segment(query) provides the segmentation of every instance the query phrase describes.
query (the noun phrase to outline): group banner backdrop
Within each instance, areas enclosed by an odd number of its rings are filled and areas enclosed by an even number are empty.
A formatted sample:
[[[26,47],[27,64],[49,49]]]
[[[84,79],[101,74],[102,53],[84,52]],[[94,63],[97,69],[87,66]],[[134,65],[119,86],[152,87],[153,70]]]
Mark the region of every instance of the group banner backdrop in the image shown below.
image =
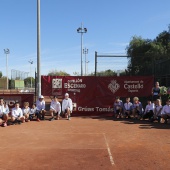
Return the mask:
[[[0,94],[0,98],[3,98],[6,103],[6,105],[7,103],[11,112],[11,109],[15,107],[15,103],[17,102],[21,103],[20,104],[21,109],[23,107],[23,103],[25,102],[29,102],[30,107],[31,107],[34,101],[34,94]]]
[[[73,102],[73,108],[74,108],[73,112],[80,113],[88,113],[93,112],[97,113],[108,112],[113,112],[113,102],[118,95],[120,98],[130,97],[132,98],[136,96],[140,98],[141,97],[146,97],[151,96],[151,90],[153,86],[154,82],[154,78],[150,76],[149,77],[137,76],[132,76],[125,77],[127,76],[115,77],[106,77],[74,76],[42,76],[42,82],[41,80],[42,88],[42,94],[45,96],[50,96],[57,95],[59,99],[63,99],[66,92],[68,93]]]

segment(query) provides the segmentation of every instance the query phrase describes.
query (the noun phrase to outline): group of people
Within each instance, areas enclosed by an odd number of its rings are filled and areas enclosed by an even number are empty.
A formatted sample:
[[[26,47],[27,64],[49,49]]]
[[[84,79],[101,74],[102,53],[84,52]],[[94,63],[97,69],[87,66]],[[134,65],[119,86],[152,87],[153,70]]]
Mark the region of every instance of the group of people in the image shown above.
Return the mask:
[[[121,97],[116,97],[116,99],[113,105],[114,110],[114,114],[115,118],[124,118],[143,119],[148,119],[152,122],[156,120],[159,122],[161,122],[161,118],[164,119],[164,123],[167,123],[167,120],[170,119],[170,100],[168,97],[164,106],[162,106],[161,96],[160,91],[159,82],[156,82],[155,85],[156,86],[152,88],[152,97],[147,99],[147,104],[145,108],[144,109],[141,102],[140,102],[138,97],[135,97],[134,96],[132,104],[130,101],[130,97],[128,97],[127,96],[126,101],[124,104],[120,98]]]
[[[30,108],[29,103],[30,102],[24,102],[23,107],[24,108],[20,108],[20,106],[19,102],[16,102],[14,108],[12,108],[11,113],[8,106],[2,97],[1,99],[0,97],[0,126],[6,127],[8,125],[7,123],[10,115],[12,124],[20,124],[26,122],[33,121],[31,120],[36,119],[38,122],[45,119],[45,115],[47,111],[46,112],[45,105],[45,101],[43,96],[41,94],[36,102],[36,104],[33,104]],[[56,118],[58,121],[60,118],[61,111],[66,118],[66,119],[70,120],[70,118],[72,111],[72,101],[70,97],[69,99],[69,94],[67,93],[66,92],[65,97],[62,101],[62,108],[57,96],[54,96],[51,102],[49,111],[51,116],[49,120],[51,121],[56,119],[54,117],[56,114]]]

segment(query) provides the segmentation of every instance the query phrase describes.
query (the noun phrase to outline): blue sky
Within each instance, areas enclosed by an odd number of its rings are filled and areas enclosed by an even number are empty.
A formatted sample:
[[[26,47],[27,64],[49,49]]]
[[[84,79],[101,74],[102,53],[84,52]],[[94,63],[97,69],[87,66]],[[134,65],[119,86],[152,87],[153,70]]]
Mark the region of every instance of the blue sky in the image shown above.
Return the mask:
[[[87,57],[89,62],[88,65],[88,72],[94,72],[94,61],[95,51],[97,51],[100,55],[101,53],[126,54],[126,47],[130,41],[132,36],[136,35],[145,38],[153,39],[160,33],[165,30],[168,30],[168,26],[170,23],[170,0],[109,0],[88,0],[84,1],[78,0],[41,0],[41,75],[47,75],[52,70],[63,70],[73,75],[73,72],[81,72],[80,62],[81,36],[76,32],[77,28],[81,26],[81,22],[88,29],[87,33],[83,35],[84,48],[86,47],[89,51]],[[8,47],[10,50],[10,54],[8,57],[8,71],[10,77],[11,69],[30,72],[30,67],[29,60],[33,60],[32,70],[36,69],[37,50],[37,26],[36,28],[37,17],[36,10],[37,0],[1,0],[0,11],[0,61],[1,65],[0,69],[5,77],[6,75],[6,58],[3,49]],[[114,70],[126,68],[126,59],[121,59],[120,66],[118,61],[114,61],[115,65],[112,66]],[[103,65],[109,65],[103,61]],[[84,70],[84,61],[83,63],[83,72]]]

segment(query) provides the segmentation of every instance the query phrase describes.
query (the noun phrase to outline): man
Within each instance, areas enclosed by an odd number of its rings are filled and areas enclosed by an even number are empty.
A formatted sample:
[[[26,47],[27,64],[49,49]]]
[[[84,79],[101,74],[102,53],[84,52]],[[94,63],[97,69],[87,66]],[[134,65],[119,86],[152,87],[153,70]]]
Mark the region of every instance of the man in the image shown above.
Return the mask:
[[[45,103],[44,96],[42,95],[40,95],[38,100],[36,102],[37,112],[36,110],[37,121],[39,121],[41,120],[39,119],[44,120],[46,119],[44,117],[46,112],[45,107]]]
[[[65,95],[65,99],[63,99],[62,104],[62,111],[65,115],[65,116],[69,121],[70,119],[70,118],[72,111],[73,106],[72,105],[72,101],[69,97],[69,95],[67,92]]]
[[[0,98],[0,127],[2,125],[4,127],[8,126],[7,125],[8,116],[9,112],[9,108],[7,104],[5,103],[3,98]]]
[[[54,113],[56,113],[56,119],[59,120],[61,111],[61,105],[59,101],[58,100],[57,96],[54,96],[52,102],[51,100],[50,109],[50,113],[52,117],[49,119],[50,121],[54,120]]]

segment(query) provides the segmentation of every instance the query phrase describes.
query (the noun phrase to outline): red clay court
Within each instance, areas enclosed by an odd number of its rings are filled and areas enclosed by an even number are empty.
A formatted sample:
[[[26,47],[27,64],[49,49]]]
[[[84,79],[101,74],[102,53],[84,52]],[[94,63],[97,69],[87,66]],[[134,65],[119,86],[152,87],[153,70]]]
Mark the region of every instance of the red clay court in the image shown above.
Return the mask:
[[[124,119],[119,119],[115,121],[110,117],[99,117],[72,117],[72,120],[70,121],[64,119],[52,121],[44,121],[38,122],[34,121],[22,124],[23,125],[12,125],[5,128],[0,128],[0,170],[16,170],[20,169],[27,170],[105,170],[166,170],[170,169],[170,124],[166,124],[151,123],[147,121],[143,121]]]

